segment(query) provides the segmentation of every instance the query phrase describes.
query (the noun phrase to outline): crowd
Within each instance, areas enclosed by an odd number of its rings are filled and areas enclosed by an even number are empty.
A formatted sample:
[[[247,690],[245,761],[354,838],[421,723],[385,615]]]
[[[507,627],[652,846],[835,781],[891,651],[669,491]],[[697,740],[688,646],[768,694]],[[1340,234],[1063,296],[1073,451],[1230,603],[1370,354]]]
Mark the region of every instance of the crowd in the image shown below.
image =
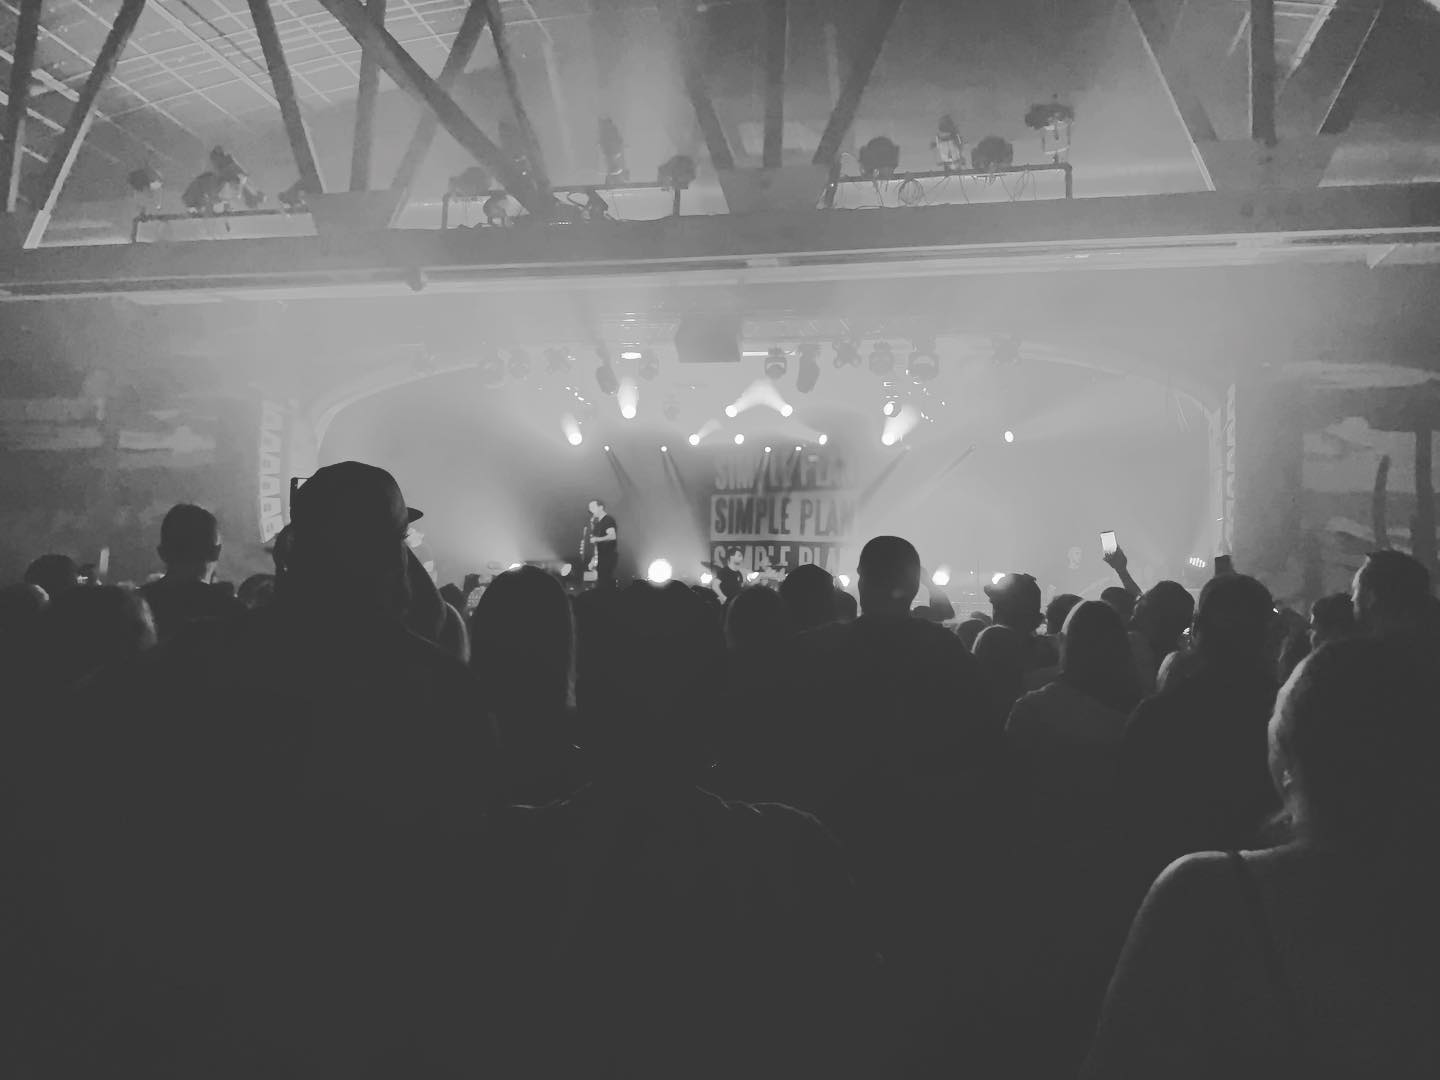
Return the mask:
[[[232,591],[212,582],[222,545],[213,515],[177,505],[160,530],[165,576],[138,590],[86,584],[70,559],[47,555],[0,595],[0,666],[7,703],[0,729],[0,1073],[9,1076],[931,1077],[1440,1076],[1439,786],[1440,626],[1426,568],[1394,550],[1369,555],[1348,594],[1317,601],[1308,624],[1281,616],[1263,583],[1237,572],[1213,577],[1196,600],[1174,581],[1140,588],[1119,552],[1110,559],[1121,584],[1095,601],[1043,596],[1034,577],[1012,573],[986,590],[993,609],[953,624],[912,615],[922,560],[907,540],[877,536],[859,557],[857,615],[822,568],[800,567],[774,589],[748,586],[724,603],[708,589],[639,583],[570,597],[556,578],[527,566],[498,576],[466,616],[455,590],[437,590],[404,542],[415,512],[385,471],[350,461],[321,469],[297,492],[269,574]]]

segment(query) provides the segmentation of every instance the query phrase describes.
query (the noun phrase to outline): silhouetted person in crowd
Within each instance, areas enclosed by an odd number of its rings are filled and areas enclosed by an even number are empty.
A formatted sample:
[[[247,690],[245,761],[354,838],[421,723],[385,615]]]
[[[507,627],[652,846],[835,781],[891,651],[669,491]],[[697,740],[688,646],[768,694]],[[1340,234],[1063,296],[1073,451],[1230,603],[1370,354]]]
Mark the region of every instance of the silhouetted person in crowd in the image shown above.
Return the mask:
[[[116,586],[93,586],[64,592],[50,604],[45,614],[43,641],[48,660],[45,668],[58,686],[69,686],[103,668],[122,666],[133,662],[157,643],[156,627],[143,596],[133,590]]]
[[[40,587],[52,601],[58,598],[61,594],[82,584],[82,575],[78,564],[69,556],[58,554],[46,554],[32,561],[26,569],[23,579],[24,583]]]
[[[836,617],[835,588],[833,576],[817,564],[806,564],[798,567],[787,575],[778,590],[787,610],[790,624],[794,632],[802,632],[832,623]]]
[[[169,510],[162,521],[158,553],[166,569],[163,577],[142,587],[141,591],[153,614],[159,639],[166,642],[195,620],[229,618],[242,610],[242,606],[230,592],[212,583],[222,548],[218,522],[212,513],[197,505],[179,504]]]
[[[494,1076],[547,1078],[556,1076],[709,1077],[856,1074],[872,1066],[863,1056],[871,948],[860,927],[852,886],[834,842],[814,820],[786,807],[727,802],[700,788],[710,758],[702,738],[716,704],[720,635],[710,612],[687,588],[637,583],[607,603],[582,608],[577,689],[583,748],[595,781],[567,801],[511,812],[500,827],[514,862],[491,886],[514,898],[515,913],[503,921],[515,952],[503,1036],[481,1050],[497,1054]]]
[[[0,710],[0,801],[6,797],[8,787],[7,778],[11,769],[25,769],[28,765],[28,751],[22,748],[37,724],[34,706],[48,688],[44,668],[44,616],[50,600],[38,585],[17,584],[0,588],[0,696],[4,708]],[[7,812],[0,807],[0,817]]]
[[[525,566],[497,575],[480,599],[470,619],[471,667],[480,682],[489,715],[500,733],[507,801],[540,805],[571,794],[582,784],[572,713],[574,682],[574,623],[569,599],[559,581],[539,568]]]
[[[1195,608],[1195,598],[1178,582],[1164,579],[1141,596],[1136,603],[1130,625],[1132,646],[1142,689],[1148,692],[1156,687],[1160,667],[1171,653],[1182,647],[1183,637],[1192,624]]]
[[[956,634],[966,648],[972,652],[980,634],[987,628],[988,624],[980,619],[971,617],[962,621],[956,628]]]
[[[1124,621],[1128,625],[1133,614],[1137,598],[1124,588],[1119,586],[1111,586],[1102,590],[1100,600],[1108,605],[1120,615]]]
[[[1379,637],[1434,637],[1436,633],[1434,600],[1429,572],[1418,560],[1399,551],[1383,550],[1370,553],[1354,577],[1351,591],[1355,620],[1362,633]]]
[[[1348,593],[1336,593],[1321,598],[1312,605],[1308,629],[1308,638],[1311,651],[1316,651],[1324,645],[1354,637],[1357,632],[1353,603]]]
[[[1061,593],[1053,597],[1045,609],[1045,633],[1049,636],[1058,638],[1062,631],[1066,619],[1071,611],[1082,602],[1082,597],[1072,593]]]
[[[273,574],[260,573],[251,575],[244,580],[237,591],[237,598],[242,606],[248,610],[254,610],[267,607],[273,602],[275,591],[275,578]]]
[[[1440,747],[1435,715],[1440,692],[1432,659],[1388,642],[1360,639],[1326,645],[1302,662],[1281,693],[1269,727],[1270,768],[1295,839],[1269,851],[1225,849],[1186,856],[1160,875],[1136,919],[1114,977],[1084,1076],[1102,1080],[1160,1077],[1418,1077],[1440,1075],[1440,991],[1431,975],[1440,965],[1440,873],[1434,840],[1440,825],[1440,787],[1432,776]]]
[[[856,596],[838,587],[835,594],[836,616],[836,622],[847,623],[855,621],[859,615],[859,603]]]
[[[404,618],[404,625],[414,633],[437,646],[447,655],[463,663],[468,663],[470,656],[470,642],[465,620],[461,612],[444,599],[429,573],[414,551],[407,547],[407,597]]]
[[[988,710],[997,726],[1003,725],[1015,703],[1026,690],[1027,677],[1035,668],[1035,655],[1028,636],[1011,626],[996,623],[981,630],[974,641],[973,654],[980,677],[987,692]]]
[[[1120,786],[1121,810],[1135,839],[1138,875],[1150,878],[1173,859],[1190,851],[1237,847],[1256,842],[1265,819],[1276,807],[1265,764],[1265,725],[1274,701],[1276,685],[1267,646],[1267,632],[1274,615],[1272,597],[1262,584],[1248,576],[1233,574],[1211,579],[1202,590],[1194,625],[1195,660],[1187,675],[1140,704],[1129,723],[1122,748]]]
[[[728,606],[725,615],[724,629],[726,646],[733,654],[751,657],[775,656],[789,634],[788,616],[785,602],[776,590],[758,585],[744,588]]]
[[[477,826],[493,796],[494,744],[468,669],[405,629],[408,508],[392,476],[379,468],[349,461],[319,469],[294,496],[274,605],[181,635],[134,666],[90,679],[62,719],[25,795],[31,806],[21,847],[34,884],[21,917],[29,1026],[23,1054],[33,1075],[209,1075],[219,1060],[236,1073],[266,1072],[283,1060],[329,1075],[430,1068],[425,1031],[439,1022],[456,991],[439,976],[453,935],[482,913],[452,914],[448,881],[476,842],[454,834]]]

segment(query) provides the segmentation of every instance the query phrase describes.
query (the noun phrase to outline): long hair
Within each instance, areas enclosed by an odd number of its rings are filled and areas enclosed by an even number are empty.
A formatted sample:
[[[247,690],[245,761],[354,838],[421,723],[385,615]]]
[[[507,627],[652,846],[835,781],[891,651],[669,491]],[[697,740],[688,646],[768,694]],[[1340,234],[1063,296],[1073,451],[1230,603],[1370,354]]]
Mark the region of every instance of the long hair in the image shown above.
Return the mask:
[[[1060,681],[1109,708],[1128,713],[1140,699],[1135,663],[1122,617],[1109,605],[1100,601],[1086,601],[1075,606],[1065,620],[1062,632],[1062,656]]]

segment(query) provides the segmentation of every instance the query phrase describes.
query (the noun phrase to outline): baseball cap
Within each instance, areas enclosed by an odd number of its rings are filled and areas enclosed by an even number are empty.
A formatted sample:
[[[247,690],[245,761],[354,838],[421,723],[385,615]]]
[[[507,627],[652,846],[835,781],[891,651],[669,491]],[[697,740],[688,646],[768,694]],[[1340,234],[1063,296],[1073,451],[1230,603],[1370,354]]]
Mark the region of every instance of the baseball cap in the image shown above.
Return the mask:
[[[1031,575],[1023,573],[1010,573],[1003,576],[999,581],[985,586],[983,591],[992,602],[1026,610],[1040,611],[1042,603],[1042,595],[1037,580]]]
[[[390,473],[379,467],[355,461],[346,461],[320,468],[295,491],[291,507],[291,522],[296,531],[303,533],[313,529],[338,530],[361,535],[389,534],[403,535],[408,525],[423,516],[421,511],[407,506],[398,484]]]

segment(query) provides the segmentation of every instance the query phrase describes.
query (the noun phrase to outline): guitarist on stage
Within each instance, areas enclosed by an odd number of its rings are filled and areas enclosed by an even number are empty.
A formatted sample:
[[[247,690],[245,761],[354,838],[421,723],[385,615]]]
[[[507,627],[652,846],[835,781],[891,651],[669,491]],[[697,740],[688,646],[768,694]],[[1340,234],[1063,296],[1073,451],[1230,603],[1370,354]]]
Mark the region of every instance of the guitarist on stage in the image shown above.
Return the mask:
[[[615,572],[618,562],[618,526],[615,518],[608,513],[603,500],[595,499],[588,503],[591,517],[587,527],[586,540],[590,553],[586,578],[593,581],[596,588],[613,588],[615,584]]]

